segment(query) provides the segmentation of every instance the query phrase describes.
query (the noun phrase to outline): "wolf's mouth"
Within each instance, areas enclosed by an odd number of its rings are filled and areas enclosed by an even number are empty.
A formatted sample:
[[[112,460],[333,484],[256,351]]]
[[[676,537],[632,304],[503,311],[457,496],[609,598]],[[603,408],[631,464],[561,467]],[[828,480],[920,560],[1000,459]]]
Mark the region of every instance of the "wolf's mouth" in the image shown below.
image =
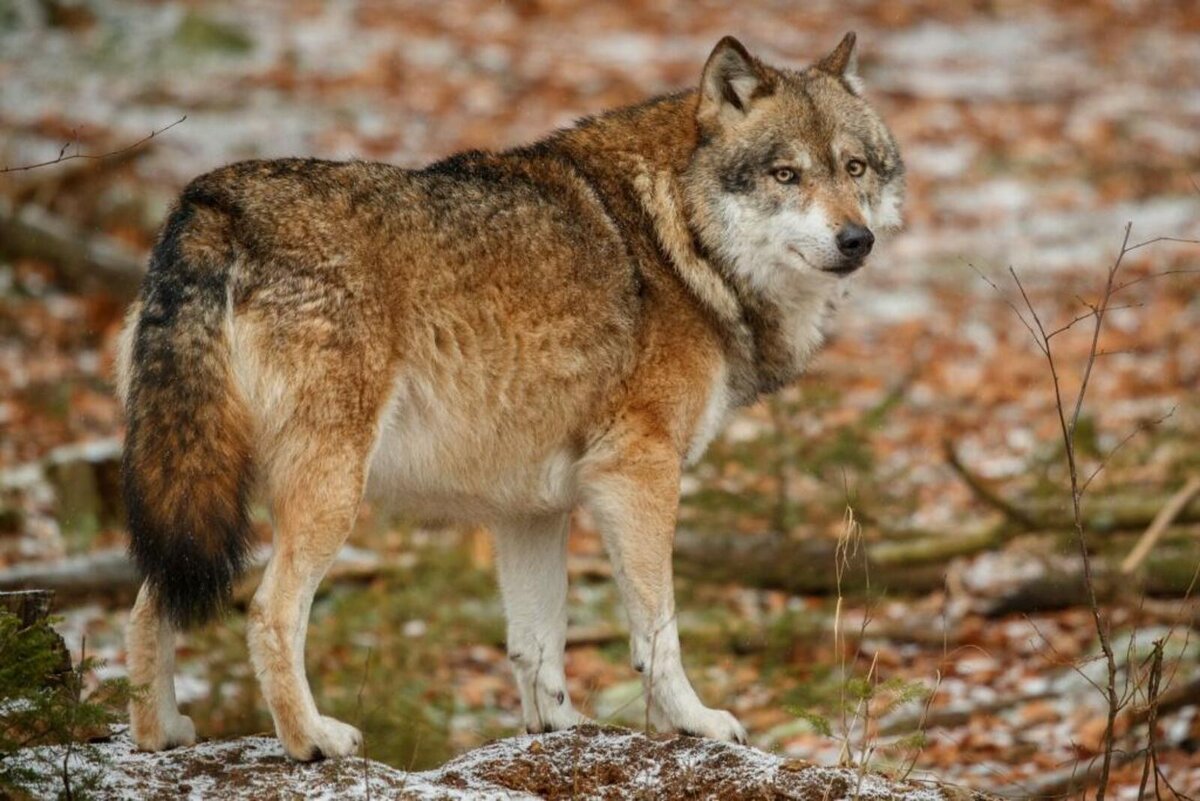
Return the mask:
[[[840,265],[833,267],[819,267],[807,258],[801,249],[794,245],[788,245],[787,249],[798,256],[808,266],[819,271],[833,274],[839,277],[845,277],[855,272],[861,268],[865,262],[865,259],[851,260],[846,260]]]
[[[825,268],[824,271],[834,274],[840,277],[847,276],[859,270],[863,265],[864,261],[861,260],[848,263],[837,267]]]

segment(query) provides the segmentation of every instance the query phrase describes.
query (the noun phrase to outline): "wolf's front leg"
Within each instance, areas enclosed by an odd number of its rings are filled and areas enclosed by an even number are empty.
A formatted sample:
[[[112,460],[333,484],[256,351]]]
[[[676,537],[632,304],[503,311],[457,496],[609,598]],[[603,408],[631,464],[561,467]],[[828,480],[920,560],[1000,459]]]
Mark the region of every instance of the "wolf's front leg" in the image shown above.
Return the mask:
[[[653,726],[723,740],[746,742],[746,731],[730,712],[704,707],[684,672],[675,618],[671,558],[678,502],[680,458],[670,446],[648,447],[644,438],[638,438],[615,459],[586,478],[585,502],[599,524],[629,618],[631,630],[631,660],[642,676]]]
[[[569,528],[569,514],[553,514],[521,521],[510,521],[493,527],[496,541],[498,574],[507,618],[507,650],[520,691],[525,727],[531,733],[562,730],[587,721],[573,706],[567,690],[563,664],[567,618],[566,611],[567,580],[566,545]]]

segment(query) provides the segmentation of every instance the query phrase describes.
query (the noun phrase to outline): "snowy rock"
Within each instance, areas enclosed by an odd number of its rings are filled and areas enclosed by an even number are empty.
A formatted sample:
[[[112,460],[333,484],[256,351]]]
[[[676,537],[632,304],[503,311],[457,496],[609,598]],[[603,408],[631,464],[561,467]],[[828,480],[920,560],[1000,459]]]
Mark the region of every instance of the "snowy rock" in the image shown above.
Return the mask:
[[[565,732],[516,737],[487,744],[429,772],[408,773],[365,759],[349,758],[302,765],[288,761],[275,738],[250,737],[151,754],[136,751],[126,735],[73,750],[70,774],[91,785],[94,797],[154,799],[338,799],[525,799],[548,798],[601,799],[617,798],[786,799],[833,801],[855,798],[865,801],[987,801],[989,796],[923,782],[897,781],[851,768],[830,768],[768,754],[754,748],[683,736],[653,737],[623,729],[588,726]],[[43,781],[38,793],[54,793],[61,786],[62,747],[27,749],[15,757],[19,765],[36,771]]]

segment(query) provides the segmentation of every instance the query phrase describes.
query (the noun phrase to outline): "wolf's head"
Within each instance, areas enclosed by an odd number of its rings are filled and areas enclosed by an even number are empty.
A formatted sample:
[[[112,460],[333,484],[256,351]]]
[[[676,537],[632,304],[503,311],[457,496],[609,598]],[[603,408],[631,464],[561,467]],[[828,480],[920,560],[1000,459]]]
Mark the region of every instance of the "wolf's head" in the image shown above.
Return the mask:
[[[904,188],[903,167],[894,139],[880,117],[861,96],[861,84],[856,73],[855,38],[852,32],[825,59],[800,72],[768,66],[749,54],[737,40],[726,36],[714,49],[703,70],[697,108],[699,143],[682,178],[688,213],[704,246],[762,290],[802,281],[834,281],[859,269],[870,252],[876,235],[899,227]]]

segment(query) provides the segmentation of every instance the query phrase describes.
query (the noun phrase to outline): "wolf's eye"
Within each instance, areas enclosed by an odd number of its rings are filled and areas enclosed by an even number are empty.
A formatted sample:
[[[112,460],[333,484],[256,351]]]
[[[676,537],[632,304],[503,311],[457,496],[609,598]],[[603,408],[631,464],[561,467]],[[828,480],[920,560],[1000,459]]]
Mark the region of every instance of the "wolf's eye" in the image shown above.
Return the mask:
[[[853,177],[860,177],[866,172],[866,165],[862,160],[856,159],[850,159],[846,165],[846,169],[849,175]]]
[[[773,169],[772,174],[776,181],[782,184],[793,184],[798,183],[799,175],[794,169],[785,167]]]

